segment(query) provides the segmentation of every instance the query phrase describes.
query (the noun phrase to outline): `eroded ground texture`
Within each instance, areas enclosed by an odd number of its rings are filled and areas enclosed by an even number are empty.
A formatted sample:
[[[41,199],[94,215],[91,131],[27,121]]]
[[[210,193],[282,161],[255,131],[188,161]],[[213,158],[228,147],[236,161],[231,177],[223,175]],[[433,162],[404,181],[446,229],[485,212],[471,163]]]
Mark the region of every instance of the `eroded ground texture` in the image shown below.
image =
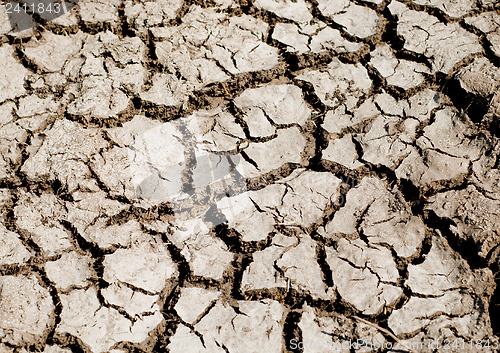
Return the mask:
[[[3,6],[0,11],[0,352],[170,352],[174,353],[343,352],[499,352],[500,316],[499,270],[500,258],[500,7],[495,0],[150,0],[82,0],[72,12],[49,22],[36,15],[33,29],[13,33]]]

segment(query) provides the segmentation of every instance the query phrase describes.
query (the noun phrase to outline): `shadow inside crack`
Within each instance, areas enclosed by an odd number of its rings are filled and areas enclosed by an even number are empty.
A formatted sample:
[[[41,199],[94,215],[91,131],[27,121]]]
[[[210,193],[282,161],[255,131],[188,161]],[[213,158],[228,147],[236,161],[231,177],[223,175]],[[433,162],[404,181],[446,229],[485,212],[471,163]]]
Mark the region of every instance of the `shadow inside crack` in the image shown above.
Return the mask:
[[[476,124],[482,124],[487,113],[490,107],[491,96],[486,97],[472,94],[463,89],[460,84],[460,81],[455,77],[446,81],[443,87],[443,92],[448,95],[457,109],[468,115],[471,120]],[[494,134],[498,136],[498,131]]]

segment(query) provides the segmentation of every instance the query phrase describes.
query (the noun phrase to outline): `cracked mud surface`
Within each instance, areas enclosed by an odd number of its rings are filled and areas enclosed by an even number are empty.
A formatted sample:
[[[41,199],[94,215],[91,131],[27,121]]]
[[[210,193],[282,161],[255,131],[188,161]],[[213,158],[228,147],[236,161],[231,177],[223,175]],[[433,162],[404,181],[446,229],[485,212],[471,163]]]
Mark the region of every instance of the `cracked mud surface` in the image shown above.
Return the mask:
[[[0,7],[0,352],[170,352],[174,353],[339,352],[496,352],[500,350],[500,233],[500,6],[492,0],[292,0],[149,0],[81,0],[73,11],[48,23],[38,16],[36,27],[17,33],[11,31],[4,7]]]

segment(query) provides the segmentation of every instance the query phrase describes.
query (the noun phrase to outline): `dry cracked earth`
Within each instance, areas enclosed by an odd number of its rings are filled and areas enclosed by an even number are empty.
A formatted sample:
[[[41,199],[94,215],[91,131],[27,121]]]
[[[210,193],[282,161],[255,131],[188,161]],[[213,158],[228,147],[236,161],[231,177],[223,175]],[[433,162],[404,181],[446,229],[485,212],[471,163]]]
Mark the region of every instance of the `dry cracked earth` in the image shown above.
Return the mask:
[[[13,32],[4,7],[0,11],[0,352],[169,352],[173,353],[348,352],[499,352],[500,325],[499,267],[500,263],[500,5],[494,0],[159,0],[81,0],[73,11],[50,22],[37,15],[31,29]]]

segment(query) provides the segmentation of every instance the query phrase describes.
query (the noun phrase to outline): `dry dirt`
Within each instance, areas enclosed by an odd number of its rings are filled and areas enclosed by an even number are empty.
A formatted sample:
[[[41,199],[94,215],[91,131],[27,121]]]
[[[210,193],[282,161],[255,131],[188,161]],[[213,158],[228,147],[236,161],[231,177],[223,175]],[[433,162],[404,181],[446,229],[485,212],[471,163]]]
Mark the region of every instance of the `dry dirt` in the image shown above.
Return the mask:
[[[32,28],[13,32],[4,6],[0,13],[0,352],[75,352],[268,353],[281,352],[500,352],[500,141],[500,6],[493,0],[81,0],[71,12],[50,21],[36,15]]]

